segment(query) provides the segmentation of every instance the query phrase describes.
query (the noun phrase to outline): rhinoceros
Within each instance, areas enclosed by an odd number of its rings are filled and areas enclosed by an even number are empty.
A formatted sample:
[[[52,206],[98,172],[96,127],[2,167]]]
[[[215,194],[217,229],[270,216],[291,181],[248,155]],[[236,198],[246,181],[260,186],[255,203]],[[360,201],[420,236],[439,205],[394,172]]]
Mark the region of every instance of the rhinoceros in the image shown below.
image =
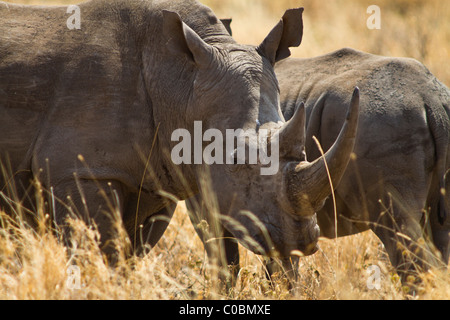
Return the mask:
[[[321,156],[313,137],[317,138],[324,150],[330,148],[337,136],[344,120],[349,101],[348,90],[355,84],[361,89],[360,123],[352,159],[335,191],[336,212],[332,196],[326,200],[324,206],[317,213],[321,236],[331,238],[350,235],[371,229],[382,241],[393,265],[401,276],[402,281],[406,281],[408,276],[424,270],[430,266],[447,267],[449,256],[450,222],[448,218],[450,190],[450,179],[445,179],[450,167],[450,109],[450,90],[432,75],[424,65],[414,59],[377,56],[349,48],[345,48],[322,56],[304,59],[289,58],[276,64],[275,69],[281,92],[281,106],[285,119],[291,119],[300,102],[304,102],[306,107],[306,143],[305,148],[308,160],[313,160]],[[225,249],[228,264],[235,265],[239,262],[236,249],[229,245]],[[197,227],[197,232],[206,243],[208,237]],[[283,264],[287,271],[291,271],[290,261],[284,260]],[[193,220],[197,225],[201,217]]]
[[[430,266],[447,266],[449,257],[450,222],[447,218],[450,207],[450,180],[445,178],[450,166],[450,91],[421,63],[413,59],[378,56],[348,48],[345,48],[322,56],[308,59],[288,59],[277,64],[275,68],[281,91],[281,106],[286,119],[292,117],[297,101],[305,101],[307,117],[306,150],[309,160],[321,156],[311,137],[317,137],[325,151],[329,148],[339,132],[339,126],[343,121],[348,100],[346,93],[350,87],[356,84],[361,90],[360,128],[357,135],[353,158],[335,191],[336,199],[337,221],[331,199],[327,200],[322,210],[317,213],[322,236],[331,238],[349,235],[371,229],[383,243],[392,264],[405,281],[406,276],[426,269]]]
[[[68,217],[78,217],[98,226],[102,249],[111,262],[119,254],[115,242],[119,235],[118,224],[123,226],[135,252],[158,241],[172,212],[165,208],[202,190],[208,197],[217,194],[217,208],[230,222],[226,229],[251,249],[266,254],[275,251],[284,256],[297,249],[309,254],[315,251],[319,232],[314,208],[330,193],[324,161],[306,162],[304,158],[304,107],[286,124],[280,109],[278,87],[273,65],[291,54],[289,48],[300,45],[302,34],[302,8],[287,10],[280,21],[258,47],[237,44],[210,9],[195,1],[94,0],[80,4],[73,10],[65,6],[43,7],[0,3],[0,154],[4,169],[1,177],[3,209],[20,215],[23,220],[41,205],[62,231],[65,240],[70,240],[70,228],[65,224]],[[228,130],[246,129],[246,146],[256,148],[261,129],[270,130],[265,142],[279,147],[278,170],[270,175],[260,175],[265,163],[217,163],[195,162],[175,162],[171,153],[178,144],[173,135],[180,130],[195,135],[200,122],[200,134],[211,129],[224,134]],[[327,155],[332,176],[338,182],[343,173],[353,148],[359,110],[357,93],[348,119],[335,146]],[[205,141],[200,142],[200,151],[207,147]],[[32,214],[29,224],[35,223]],[[78,18],[78,27],[72,23]]]

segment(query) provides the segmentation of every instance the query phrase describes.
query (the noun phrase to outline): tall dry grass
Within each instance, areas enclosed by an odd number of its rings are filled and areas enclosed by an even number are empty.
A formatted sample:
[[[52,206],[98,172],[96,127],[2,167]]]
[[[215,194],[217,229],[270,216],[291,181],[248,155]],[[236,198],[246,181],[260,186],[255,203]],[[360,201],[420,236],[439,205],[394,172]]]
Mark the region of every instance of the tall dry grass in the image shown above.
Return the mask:
[[[41,227],[36,231],[26,227],[19,221],[11,221],[4,213],[0,214],[0,299],[269,299],[405,299],[407,294],[391,266],[382,245],[373,233],[367,232],[344,238],[320,241],[320,250],[312,256],[301,258],[299,268],[299,280],[294,291],[289,291],[283,276],[278,274],[271,281],[266,278],[263,258],[240,247],[241,267],[236,287],[227,292],[217,284],[216,270],[209,266],[205,252],[188,218],[184,204],[180,203],[168,229],[159,243],[145,256],[119,261],[118,268],[109,268],[97,246],[98,232],[79,221],[71,222],[75,231],[73,246],[62,246],[58,231],[51,228],[48,215],[41,213]],[[343,0],[324,1],[316,0],[293,1],[289,0],[270,1],[266,0],[203,0],[221,17],[232,17],[234,36],[241,43],[258,44],[277,22],[286,8],[304,6],[304,37],[301,47],[292,50],[294,56],[309,57],[322,54],[346,46],[378,54],[413,57],[423,62],[443,83],[450,84],[449,52],[450,48],[450,2],[436,0],[424,1],[416,0],[376,1],[381,8],[382,30],[368,30],[366,26],[368,0],[355,1]],[[432,270],[425,274],[414,299],[450,299],[450,280],[447,272]],[[369,289],[368,282],[372,264],[380,267],[380,289]],[[79,1],[33,1],[14,1],[15,2],[39,4],[74,3]],[[79,286],[74,285],[71,265],[78,267],[80,272]]]
[[[2,212],[1,219],[4,228],[0,229],[0,299],[240,299],[399,299],[410,298],[393,270],[379,241],[370,231],[346,238],[320,241],[320,251],[313,255],[301,258],[299,266],[299,280],[290,291],[282,273],[275,274],[272,280],[267,280],[264,259],[240,247],[241,267],[236,286],[228,292],[218,283],[216,271],[209,265],[201,243],[196,235],[185,211],[185,206],[181,202],[168,229],[156,247],[143,257],[134,257],[128,260],[120,260],[115,268],[108,267],[98,247],[98,232],[77,219],[71,222],[74,230],[73,245],[68,247],[62,245],[57,234],[48,231],[39,233],[23,226],[7,223],[8,219]],[[448,299],[450,295],[450,280],[446,272],[433,270],[423,275],[423,280],[414,299]],[[380,268],[380,286],[378,290],[369,288],[372,264]],[[79,286],[75,285],[71,266],[78,266],[80,273]]]

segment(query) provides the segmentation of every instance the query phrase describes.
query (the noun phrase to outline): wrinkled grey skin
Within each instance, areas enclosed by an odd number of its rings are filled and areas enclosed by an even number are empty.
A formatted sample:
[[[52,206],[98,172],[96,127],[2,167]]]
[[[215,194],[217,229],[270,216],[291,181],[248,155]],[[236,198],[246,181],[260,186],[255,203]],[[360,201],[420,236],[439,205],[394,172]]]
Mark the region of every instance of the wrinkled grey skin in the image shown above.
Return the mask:
[[[2,190],[16,202],[2,202],[2,209],[16,213],[19,201],[26,208],[34,210],[37,202],[33,181],[39,181],[46,208],[68,240],[71,230],[64,225],[67,216],[77,216],[98,225],[104,251],[113,262],[117,253],[114,241],[118,236],[117,222],[124,226],[133,248],[140,252],[145,244],[154,245],[162,234],[172,214],[172,202],[166,198],[184,199],[197,193],[203,185],[205,171],[211,172],[210,189],[202,189],[207,196],[218,193],[217,210],[246,228],[246,235],[230,224],[228,230],[252,250],[267,254],[275,250],[284,254],[297,249],[308,254],[314,252],[319,234],[314,209],[318,200],[313,197],[308,202],[302,192],[310,172],[325,172],[321,161],[296,167],[303,159],[303,134],[304,108],[298,112],[297,119],[285,124],[279,105],[279,91],[272,65],[290,55],[289,47],[300,45],[302,33],[301,9],[289,9],[258,48],[236,44],[210,9],[194,1],[91,1],[79,5],[81,12],[81,30],[70,30],[66,27],[67,7],[36,7],[0,3],[0,157],[6,169],[1,181]],[[274,130],[280,138],[279,172],[272,176],[260,177],[260,165],[198,165],[184,164],[175,166],[170,157],[170,151],[178,142],[170,140],[174,129],[184,128],[193,133],[194,120],[202,121],[203,128],[252,130],[257,137],[257,119],[262,127]],[[340,177],[353,147],[358,108],[354,105],[351,124],[347,128],[342,150],[333,153]],[[249,219],[241,210],[251,211],[256,217],[256,222]],[[285,234],[286,227],[302,231]],[[297,206],[298,200],[306,203],[304,208]],[[27,212],[30,225],[36,221]]]
[[[307,117],[306,150],[309,161],[321,155],[312,140],[313,135],[318,138],[325,151],[329,148],[339,132],[348,102],[347,91],[356,84],[361,89],[360,124],[354,151],[356,159],[350,162],[344,175],[336,190],[337,214],[337,236],[345,236],[371,229],[382,240],[392,263],[403,277],[415,271],[427,269],[430,265],[442,266],[435,257],[437,247],[444,265],[448,265],[449,253],[450,221],[449,215],[450,179],[443,179],[450,166],[450,90],[440,82],[420,63],[413,59],[382,57],[346,48],[323,56],[307,59],[288,59],[276,65],[275,70],[280,83],[282,109],[286,119],[291,118],[296,101],[305,101]],[[336,236],[333,205],[330,197],[322,210],[318,211],[318,221],[322,236],[332,238]],[[415,253],[415,257],[401,255],[405,248]],[[422,245],[421,238],[425,238],[428,242]],[[445,196],[441,194],[440,189],[445,190]]]
[[[450,166],[449,138],[450,134],[449,110],[450,100],[450,91],[430,73],[422,64],[412,59],[381,57],[346,48],[323,56],[306,59],[289,58],[276,64],[275,68],[281,91],[281,106],[286,120],[291,118],[299,102],[304,101],[306,109],[306,154],[309,161],[321,156],[312,136],[316,137],[324,150],[328,150],[336,138],[342,125],[349,103],[349,92],[355,84],[361,89],[359,129],[354,148],[355,158],[351,161],[335,191],[337,211],[337,236],[350,235],[372,229],[384,244],[392,263],[405,281],[407,276],[426,269],[431,265],[440,267],[448,264],[450,227],[449,211],[450,179],[443,179]],[[336,236],[333,200],[330,196],[317,214],[322,237],[332,238]],[[237,243],[227,238],[224,242],[224,259],[237,272],[239,265]],[[282,259],[282,268],[293,281],[296,277],[297,258]],[[209,255],[213,255],[212,242],[202,229],[197,226],[196,230],[204,243]],[[280,269],[276,262],[268,263],[269,273]],[[401,255],[405,248],[415,253],[415,257]],[[193,217],[193,223],[196,227],[201,219]],[[193,203],[201,203],[201,198],[197,196]],[[440,189],[445,189],[445,197],[441,196]],[[207,213],[203,212],[203,218],[208,217]],[[190,207],[195,206],[187,202]]]

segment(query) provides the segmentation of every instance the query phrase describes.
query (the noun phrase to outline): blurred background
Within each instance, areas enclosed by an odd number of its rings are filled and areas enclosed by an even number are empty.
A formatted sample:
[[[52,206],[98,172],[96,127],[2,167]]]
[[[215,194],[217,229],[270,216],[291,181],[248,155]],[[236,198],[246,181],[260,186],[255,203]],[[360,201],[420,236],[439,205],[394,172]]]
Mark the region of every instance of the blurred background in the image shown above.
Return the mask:
[[[450,85],[450,1],[446,0],[375,0],[279,0],[275,1],[263,0],[202,0],[205,4],[211,7],[219,17],[229,17],[233,19],[232,25],[234,36],[238,42],[253,44],[259,44],[266,35],[282,16],[286,8],[304,7],[304,27],[303,40],[300,47],[292,50],[293,56],[300,57],[311,57],[324,54],[344,47],[348,47],[380,55],[411,57],[423,62],[431,71],[437,77],[448,86]],[[366,22],[371,15],[367,13],[367,8],[374,4],[380,7],[381,19],[381,29],[368,30]]]
[[[348,47],[380,55],[410,57],[414,58],[425,64],[436,77],[449,87],[450,83],[450,0],[300,0],[201,0],[199,1],[212,8],[219,18],[232,18],[233,35],[238,42],[256,45],[260,43],[282,16],[287,8],[304,7],[304,32],[301,46],[292,50],[293,57],[311,57],[324,54],[344,47]],[[367,8],[371,5],[376,5],[380,7],[381,13],[381,29],[368,30],[366,22],[371,14],[367,13]],[[81,2],[74,0],[11,0],[7,2],[34,4],[68,4]]]

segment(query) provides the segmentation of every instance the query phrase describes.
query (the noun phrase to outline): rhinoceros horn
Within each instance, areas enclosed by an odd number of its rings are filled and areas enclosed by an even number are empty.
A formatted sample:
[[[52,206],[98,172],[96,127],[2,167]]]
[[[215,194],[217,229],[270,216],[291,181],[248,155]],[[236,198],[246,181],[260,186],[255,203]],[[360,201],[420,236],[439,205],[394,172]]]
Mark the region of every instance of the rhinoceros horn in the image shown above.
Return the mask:
[[[354,147],[358,123],[359,111],[359,89],[356,87],[353,93],[348,113],[344,124],[337,139],[330,149],[321,157],[312,162],[302,161],[299,163],[289,163],[285,170],[284,176],[286,194],[293,208],[294,213],[300,215],[310,215],[319,209],[323,202],[332,192],[330,185],[328,172],[329,172],[333,186],[336,187],[343,175],[347,166]],[[302,136],[304,141],[304,127],[299,129],[294,127],[304,123],[305,113],[303,106],[299,106],[293,118],[286,123],[281,130],[285,132],[280,133],[280,146],[284,147],[284,143],[293,143],[285,138],[297,134],[298,137]],[[303,130],[303,136],[299,130]]]

